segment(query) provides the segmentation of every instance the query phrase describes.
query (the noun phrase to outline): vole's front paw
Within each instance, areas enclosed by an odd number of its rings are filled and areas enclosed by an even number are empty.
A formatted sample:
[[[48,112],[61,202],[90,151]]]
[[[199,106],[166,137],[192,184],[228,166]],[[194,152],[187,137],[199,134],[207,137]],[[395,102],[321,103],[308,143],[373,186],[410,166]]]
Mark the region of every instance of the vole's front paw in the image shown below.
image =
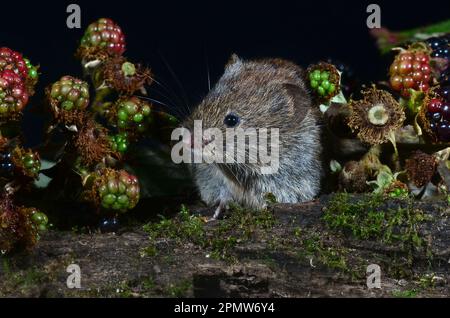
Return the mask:
[[[217,220],[221,217],[224,211],[226,211],[227,207],[227,203],[223,201],[221,201],[218,205],[212,218],[209,220],[207,221],[212,221]]]

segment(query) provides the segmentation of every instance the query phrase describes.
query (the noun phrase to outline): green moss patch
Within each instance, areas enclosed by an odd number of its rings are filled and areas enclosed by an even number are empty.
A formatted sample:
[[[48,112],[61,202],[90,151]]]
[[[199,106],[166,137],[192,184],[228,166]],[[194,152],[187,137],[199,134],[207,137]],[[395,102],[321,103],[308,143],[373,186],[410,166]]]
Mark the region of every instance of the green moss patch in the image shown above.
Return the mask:
[[[209,252],[210,256],[216,259],[233,260],[233,250],[235,246],[241,242],[250,240],[260,229],[269,229],[274,226],[275,222],[273,215],[269,210],[254,211],[243,208],[233,204],[230,208],[229,215],[226,219],[222,220],[215,226],[209,226],[202,217],[192,215],[186,207],[182,206],[181,210],[175,218],[169,219],[162,216],[160,222],[152,222],[145,225],[144,229],[149,235],[150,244],[143,252],[145,255],[154,256],[159,253],[158,242],[165,241],[179,245],[190,243]]]
[[[389,244],[399,243],[404,244],[405,247],[409,246],[419,248],[424,246],[424,241],[418,232],[418,224],[425,221],[426,217],[422,211],[413,207],[413,203],[411,199],[407,199],[389,204],[385,201],[383,196],[377,195],[364,195],[358,198],[351,197],[348,193],[340,193],[335,195],[324,209],[324,214],[323,219],[331,229],[340,231],[361,240],[380,240],[384,243]],[[392,199],[388,202],[393,202]]]

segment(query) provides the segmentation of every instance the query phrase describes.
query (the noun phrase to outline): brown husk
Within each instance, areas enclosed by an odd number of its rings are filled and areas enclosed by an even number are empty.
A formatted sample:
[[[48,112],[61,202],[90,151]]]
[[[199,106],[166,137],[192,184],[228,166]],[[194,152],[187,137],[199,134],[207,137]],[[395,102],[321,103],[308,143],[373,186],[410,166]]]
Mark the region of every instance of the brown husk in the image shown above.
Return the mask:
[[[373,87],[362,92],[363,98],[359,100],[351,100],[349,104],[351,112],[348,123],[349,127],[355,132],[357,132],[358,138],[364,142],[374,145],[384,143],[389,140],[389,134],[401,127],[405,119],[405,114],[402,107],[394,98],[391,94],[383,90],[379,90]],[[368,117],[368,113],[371,108],[378,104],[383,105],[385,110],[387,111],[388,119],[384,125],[375,125],[370,122]]]

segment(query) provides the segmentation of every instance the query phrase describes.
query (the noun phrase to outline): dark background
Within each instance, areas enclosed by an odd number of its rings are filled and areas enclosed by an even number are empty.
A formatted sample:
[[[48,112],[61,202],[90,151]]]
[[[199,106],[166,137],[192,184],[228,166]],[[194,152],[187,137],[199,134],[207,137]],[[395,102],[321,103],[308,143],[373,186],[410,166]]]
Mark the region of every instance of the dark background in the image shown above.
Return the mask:
[[[338,59],[351,65],[362,80],[368,82],[382,79],[386,74],[387,60],[380,57],[366,26],[366,8],[370,1],[274,1],[270,2],[256,1],[126,1],[45,1],[37,2],[1,1],[0,44],[22,52],[35,64],[41,64],[40,72],[39,94],[32,99],[25,117],[24,126],[30,146],[40,141],[43,119],[32,112],[42,97],[43,88],[64,74],[81,75],[80,63],[73,57],[78,42],[88,24],[100,17],[110,17],[118,23],[126,34],[127,46],[126,56],[135,61],[140,61],[151,67],[157,78],[166,88],[154,85],[150,92],[152,96],[182,111],[196,104],[208,91],[208,69],[213,83],[219,77],[230,54],[234,52],[245,58],[264,57],[284,57],[304,66],[328,57]],[[381,7],[381,19],[384,26],[394,30],[417,27],[450,18],[450,5],[448,1],[376,1]],[[67,29],[66,24],[66,7],[70,2],[81,5],[82,29]]]

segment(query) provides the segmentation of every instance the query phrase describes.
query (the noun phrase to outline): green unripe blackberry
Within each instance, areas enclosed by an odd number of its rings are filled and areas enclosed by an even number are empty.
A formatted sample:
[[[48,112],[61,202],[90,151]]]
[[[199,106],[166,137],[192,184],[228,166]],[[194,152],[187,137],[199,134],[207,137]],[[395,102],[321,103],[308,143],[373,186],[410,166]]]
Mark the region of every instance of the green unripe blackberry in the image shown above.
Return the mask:
[[[79,79],[75,78],[71,76],[63,76],[60,80],[54,83],[47,91],[47,95],[52,106],[53,110],[56,116],[62,112],[71,112],[77,110],[81,111],[87,108],[89,101],[89,87],[87,83]]]
[[[24,149],[20,147],[17,147],[13,149],[11,158],[15,168],[14,169],[18,171],[22,174],[28,177],[32,178],[36,178],[38,177],[41,166],[40,158],[38,153],[36,153],[29,149]]]
[[[146,128],[146,119],[150,116],[151,112],[151,106],[147,102],[143,101],[136,97],[126,98],[128,99],[119,100],[116,105],[117,109],[116,117],[115,115],[114,120],[119,130],[124,131],[143,132]]]
[[[31,220],[39,232],[43,232],[47,230],[48,221],[48,217],[43,213],[36,209],[32,208],[30,212],[31,214]]]
[[[111,145],[112,150],[123,154],[124,153],[127,151],[129,143],[128,141],[128,137],[126,132],[124,132],[110,137]]]
[[[309,81],[309,85],[312,90],[320,100],[329,100],[333,97],[339,93],[340,87],[340,76],[338,71],[334,65],[322,62],[316,65],[310,66],[307,71]]]
[[[139,200],[140,189],[138,181],[136,177],[128,173],[124,170],[115,170],[107,168],[95,172],[91,188],[87,190],[88,199],[89,198],[103,208],[120,212],[125,212],[135,207]]]

